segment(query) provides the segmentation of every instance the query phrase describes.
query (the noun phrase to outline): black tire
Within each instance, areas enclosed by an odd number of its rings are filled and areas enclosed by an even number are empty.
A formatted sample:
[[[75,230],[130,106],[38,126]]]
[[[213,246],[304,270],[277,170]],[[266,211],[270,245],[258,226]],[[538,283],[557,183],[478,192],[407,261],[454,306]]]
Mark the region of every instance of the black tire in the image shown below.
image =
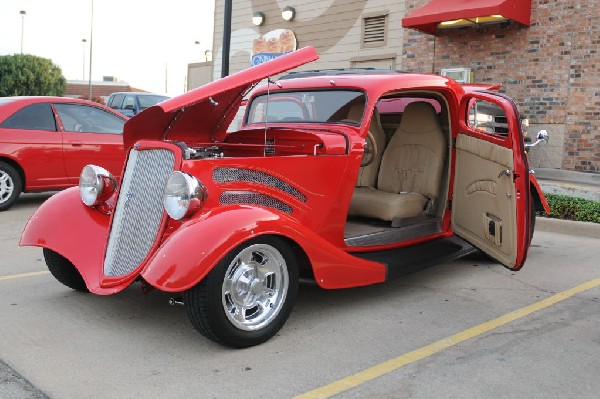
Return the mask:
[[[4,162],[0,162],[0,211],[4,211],[10,208],[17,200],[22,190],[22,181],[20,175],[14,167]]]
[[[43,250],[45,261],[50,272],[59,282],[74,290],[82,292],[89,292],[89,291],[81,275],[70,261],[61,255],[49,249],[45,248]]]
[[[298,289],[298,266],[294,255],[288,244],[280,238],[269,236],[254,239],[241,244],[224,257],[202,281],[184,293],[184,301],[187,313],[193,326],[203,335],[213,341],[223,345],[238,348],[248,347],[260,344],[270,339],[282,328],[291,313]],[[272,267],[280,272],[262,273]],[[251,296],[257,300],[246,300]],[[240,289],[243,285],[247,290]]]

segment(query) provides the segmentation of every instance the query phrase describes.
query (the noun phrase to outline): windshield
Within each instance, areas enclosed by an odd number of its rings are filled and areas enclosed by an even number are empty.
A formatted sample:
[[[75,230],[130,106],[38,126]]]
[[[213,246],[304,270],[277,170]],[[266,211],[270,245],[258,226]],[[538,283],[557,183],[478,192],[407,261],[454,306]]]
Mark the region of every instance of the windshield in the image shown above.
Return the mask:
[[[360,124],[363,116],[366,100],[364,93],[359,91],[341,90],[316,90],[314,91],[279,92],[268,95],[263,94],[254,98],[248,109],[246,122],[248,125],[269,122],[311,122],[324,123],[339,122],[351,124]]]

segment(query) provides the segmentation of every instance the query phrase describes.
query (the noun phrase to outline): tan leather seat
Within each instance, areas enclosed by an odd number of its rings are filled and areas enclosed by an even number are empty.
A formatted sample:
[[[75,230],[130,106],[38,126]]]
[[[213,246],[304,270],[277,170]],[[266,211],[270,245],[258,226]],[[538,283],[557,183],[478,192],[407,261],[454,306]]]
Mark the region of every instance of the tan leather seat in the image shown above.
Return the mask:
[[[432,105],[426,102],[414,102],[407,106],[399,126],[383,154],[379,171],[376,188],[370,187],[356,188],[349,210],[350,215],[369,217],[390,221],[395,218],[412,217],[422,214],[429,200],[438,197],[447,150],[446,139],[438,121],[436,113]]]

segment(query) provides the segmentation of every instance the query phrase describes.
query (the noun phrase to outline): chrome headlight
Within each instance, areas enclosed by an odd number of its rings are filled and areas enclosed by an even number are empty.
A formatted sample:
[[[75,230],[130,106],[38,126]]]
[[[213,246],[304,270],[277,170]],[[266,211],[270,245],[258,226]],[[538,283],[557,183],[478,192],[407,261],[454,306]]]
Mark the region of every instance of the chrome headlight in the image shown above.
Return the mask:
[[[81,198],[84,204],[91,207],[105,201],[115,192],[117,185],[116,179],[108,171],[101,167],[94,165],[86,165],[82,170],[79,181],[79,189]]]
[[[205,187],[194,177],[188,174],[178,171],[174,171],[170,176],[167,181],[165,188],[163,201],[165,210],[172,219],[179,220],[191,216],[193,213],[202,207],[207,196]]]

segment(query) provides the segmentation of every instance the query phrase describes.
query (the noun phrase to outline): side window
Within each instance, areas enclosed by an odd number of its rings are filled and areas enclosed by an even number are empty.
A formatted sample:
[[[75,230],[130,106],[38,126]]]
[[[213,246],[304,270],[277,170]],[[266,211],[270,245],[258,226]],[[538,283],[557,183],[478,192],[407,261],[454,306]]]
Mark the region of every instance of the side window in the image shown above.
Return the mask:
[[[114,95],[110,102],[109,107],[115,109],[120,109],[123,101],[124,95],[120,94],[116,94],[118,95]]]
[[[127,96],[126,95],[123,104],[123,109],[135,109],[135,97],[130,95]]]
[[[95,133],[122,134],[125,121],[117,116],[104,110],[91,106],[78,104],[56,103],[54,105],[61,121],[66,132],[84,132]]]
[[[471,128],[501,138],[506,138],[508,135],[508,124],[507,117],[503,109],[498,105],[484,100],[476,99],[472,99],[469,104],[467,125]]]
[[[16,112],[5,120],[0,126],[4,128],[34,130],[57,131],[56,124],[52,110],[52,109],[49,103],[39,103],[30,105]]]

